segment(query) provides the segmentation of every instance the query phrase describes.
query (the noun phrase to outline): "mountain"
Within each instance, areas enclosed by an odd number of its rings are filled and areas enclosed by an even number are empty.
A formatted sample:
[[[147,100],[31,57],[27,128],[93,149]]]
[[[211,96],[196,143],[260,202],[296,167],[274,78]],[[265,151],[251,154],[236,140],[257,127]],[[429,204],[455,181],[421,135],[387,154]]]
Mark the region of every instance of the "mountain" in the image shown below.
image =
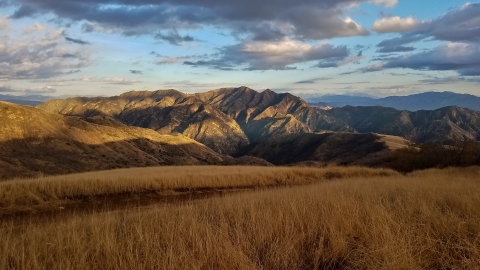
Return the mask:
[[[396,108],[396,109],[413,111],[422,110],[434,110],[445,107],[452,106],[467,108],[474,110],[480,111],[480,97],[468,94],[461,94],[450,92],[427,92],[406,96],[392,96],[378,99],[370,102],[369,106],[375,105],[380,106]]]
[[[450,92],[427,92],[423,93],[405,96],[391,96],[383,98],[374,99],[374,98],[340,95],[329,95],[309,100],[314,106],[323,107],[328,106],[332,107],[355,106],[376,106],[389,107],[401,110],[415,111],[420,110],[434,110],[450,106],[455,106],[480,111],[480,97],[468,94],[461,94]]]
[[[238,124],[216,108],[205,103],[193,95],[184,94],[175,90],[152,91],[134,91],[125,93],[119,96],[105,98],[101,97],[91,98],[70,98],[63,100],[52,100],[36,107],[53,112],[73,116],[109,116],[119,120],[128,125],[152,129],[161,134],[180,133],[207,145],[220,153],[227,153],[234,152],[237,148],[249,144],[248,139]]]
[[[423,143],[429,141],[444,143],[454,140],[463,139],[480,140],[480,112],[468,109],[451,106],[435,110],[421,110],[413,112],[396,110],[396,109],[377,106],[373,107],[359,107],[348,106],[341,108],[336,108],[326,111],[332,117],[355,129],[355,131],[362,133],[366,132],[370,132],[400,136],[415,142]]]
[[[58,174],[118,168],[166,165],[220,164],[224,162],[233,162],[231,157],[221,155],[202,144],[180,134],[160,134],[150,129],[128,126],[108,116],[97,116],[85,118],[60,115],[31,107],[12,104],[5,102],[0,102],[0,178],[23,177],[31,177],[46,174]]]
[[[323,130],[344,131],[354,131],[349,127],[344,125],[317,108],[313,108],[300,98],[289,94],[278,94],[269,90],[258,92],[246,87],[225,88],[197,94],[185,94],[175,90],[143,91],[131,91],[115,97],[73,98],[52,100],[36,106],[44,110],[65,115],[86,117],[98,115],[110,116],[128,125],[150,128],[162,134],[177,132],[203,143],[219,153],[232,154],[248,144],[281,134],[296,134],[314,132]]]

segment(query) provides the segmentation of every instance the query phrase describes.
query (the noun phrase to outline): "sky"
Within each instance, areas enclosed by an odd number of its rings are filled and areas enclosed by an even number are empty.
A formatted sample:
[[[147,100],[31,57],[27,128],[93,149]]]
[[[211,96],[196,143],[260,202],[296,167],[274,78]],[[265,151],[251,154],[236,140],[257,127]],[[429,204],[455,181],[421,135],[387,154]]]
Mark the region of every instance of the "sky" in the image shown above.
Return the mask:
[[[261,91],[267,88],[277,92],[289,92],[307,99],[328,94],[361,95],[379,97],[411,94],[429,91],[448,91],[480,95],[480,3],[458,0],[253,0],[0,0],[0,94],[34,97],[43,96],[63,97],[72,96],[110,96],[133,90],[175,89],[187,93],[201,92],[226,87],[246,86]]]

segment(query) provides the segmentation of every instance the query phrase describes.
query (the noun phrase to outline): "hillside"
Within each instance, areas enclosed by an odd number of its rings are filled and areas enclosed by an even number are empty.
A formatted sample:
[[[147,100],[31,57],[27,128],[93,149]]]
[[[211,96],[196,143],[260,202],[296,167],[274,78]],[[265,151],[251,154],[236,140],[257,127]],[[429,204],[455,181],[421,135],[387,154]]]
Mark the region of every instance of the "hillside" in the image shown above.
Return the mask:
[[[204,145],[180,134],[160,134],[150,129],[131,127],[106,116],[98,116],[87,118],[65,116],[48,112],[27,106],[16,105],[0,101],[0,179],[5,178],[25,176],[36,176],[44,174],[56,174],[129,167],[138,167],[162,165],[185,165],[218,164],[232,158],[217,153]]]
[[[389,148],[387,144],[380,135],[371,134],[337,133],[311,134],[293,135],[288,135],[265,140],[259,143],[255,144],[244,150],[243,154],[259,157],[277,165],[289,165],[293,164],[306,165],[310,164],[323,165],[331,164],[352,165],[378,165],[387,154]]]

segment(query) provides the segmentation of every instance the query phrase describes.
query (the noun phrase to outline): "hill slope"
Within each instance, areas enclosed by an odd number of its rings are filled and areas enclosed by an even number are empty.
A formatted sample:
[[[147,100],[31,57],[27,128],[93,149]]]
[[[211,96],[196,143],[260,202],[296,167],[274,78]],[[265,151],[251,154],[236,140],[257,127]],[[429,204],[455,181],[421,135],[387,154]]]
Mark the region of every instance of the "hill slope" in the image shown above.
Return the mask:
[[[166,90],[152,92],[144,91],[134,92],[128,92],[118,96],[106,98],[71,98],[64,100],[54,100],[41,104],[38,108],[57,113],[76,116],[108,115],[115,118],[129,125],[152,129],[162,134],[169,134],[173,132],[181,133],[204,144],[221,153],[229,153],[235,151],[238,147],[246,145],[249,141],[237,123],[214,107],[205,104],[193,95],[184,94],[174,90]]]
[[[0,178],[8,178],[12,176],[35,176],[43,174],[53,174],[77,172],[126,167],[136,167],[162,165],[217,164],[232,158],[219,154],[196,141],[179,134],[161,134],[149,129],[128,126],[106,116],[99,116],[88,118],[71,117],[52,113],[30,107],[0,102]]]
[[[325,133],[323,134],[313,134],[291,135],[284,136],[266,140],[251,146],[243,152],[246,154],[262,158],[276,165],[301,164],[310,164],[304,162],[315,162],[326,165],[327,164],[372,165],[376,165],[377,159],[381,159],[388,154],[388,145],[383,141],[381,136],[375,134],[333,133]]]

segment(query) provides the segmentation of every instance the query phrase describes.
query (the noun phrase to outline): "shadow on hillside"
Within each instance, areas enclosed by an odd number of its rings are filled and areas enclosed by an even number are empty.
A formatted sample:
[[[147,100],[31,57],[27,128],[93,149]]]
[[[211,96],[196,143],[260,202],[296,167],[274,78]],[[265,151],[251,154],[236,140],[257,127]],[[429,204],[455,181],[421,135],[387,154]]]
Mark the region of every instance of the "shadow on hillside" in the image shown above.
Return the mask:
[[[296,164],[308,161],[323,163],[330,163],[340,165],[364,165],[373,166],[381,163],[387,147],[384,142],[379,141],[380,136],[370,133],[363,134],[353,133],[332,133],[316,134],[309,133],[299,135],[295,134],[272,138],[270,139],[252,144],[242,149],[233,156],[251,155],[262,158],[276,165],[283,165]]]
[[[222,162],[222,156],[201,145],[193,143],[177,145],[154,141],[142,138],[138,139],[112,142],[96,145],[87,144],[62,138],[28,138],[5,141],[0,143],[0,179],[5,179],[31,177],[37,177],[45,175],[54,175],[119,168],[140,167],[170,165],[197,165],[218,164]]]

